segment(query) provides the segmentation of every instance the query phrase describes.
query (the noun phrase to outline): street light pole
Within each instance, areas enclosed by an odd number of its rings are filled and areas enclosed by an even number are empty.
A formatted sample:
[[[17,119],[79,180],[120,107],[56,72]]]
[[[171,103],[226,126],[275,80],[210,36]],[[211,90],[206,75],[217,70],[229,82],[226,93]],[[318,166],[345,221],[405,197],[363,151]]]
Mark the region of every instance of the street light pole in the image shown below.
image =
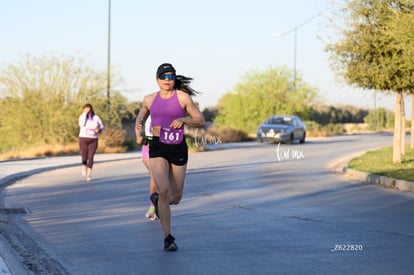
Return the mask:
[[[108,0],[108,41],[107,63],[107,114],[108,124],[110,121],[110,100],[111,82],[111,78],[110,73],[111,75],[110,68],[110,47],[111,35],[110,37],[111,31],[111,0]]]
[[[295,27],[294,30],[294,77],[293,82],[295,92],[296,90],[296,86],[297,70],[297,66],[296,68],[297,60],[297,31],[298,27]]]
[[[293,32],[294,34],[294,61],[293,78],[294,90],[296,90],[297,69],[297,33],[299,28],[322,15],[320,13],[313,16],[308,19],[297,25],[292,29],[284,33],[275,33],[272,35],[279,36],[284,36],[289,34]]]

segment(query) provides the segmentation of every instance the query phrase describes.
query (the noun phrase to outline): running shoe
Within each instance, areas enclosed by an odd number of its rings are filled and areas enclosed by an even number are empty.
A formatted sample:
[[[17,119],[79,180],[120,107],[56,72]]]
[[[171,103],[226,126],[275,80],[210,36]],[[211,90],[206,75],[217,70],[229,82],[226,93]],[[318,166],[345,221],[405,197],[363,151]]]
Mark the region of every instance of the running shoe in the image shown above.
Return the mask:
[[[147,218],[153,217],[152,216],[155,212],[155,210],[153,206],[151,206],[148,210],[145,215],[146,219]]]
[[[175,238],[171,235],[169,234],[164,240],[164,250],[167,251],[175,251],[179,248],[178,247],[175,243]]]
[[[155,213],[155,207],[153,206],[151,206],[148,210],[145,215],[145,217],[153,221],[158,219],[158,218]]]
[[[150,199],[154,206],[154,211],[156,216],[159,217],[158,209],[158,205],[159,195],[157,192],[155,192],[151,194]]]

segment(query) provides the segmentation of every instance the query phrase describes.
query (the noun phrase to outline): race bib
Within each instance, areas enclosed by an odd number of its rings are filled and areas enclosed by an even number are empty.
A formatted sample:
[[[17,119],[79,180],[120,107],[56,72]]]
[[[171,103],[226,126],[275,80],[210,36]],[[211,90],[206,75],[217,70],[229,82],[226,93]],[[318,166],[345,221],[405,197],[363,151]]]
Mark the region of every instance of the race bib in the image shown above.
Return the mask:
[[[160,132],[160,141],[166,144],[180,144],[183,140],[184,134],[184,130],[183,128],[175,129],[167,127],[161,127]]]
[[[96,136],[97,134],[95,130],[96,129],[89,128],[87,130],[86,128],[86,133],[91,136]]]

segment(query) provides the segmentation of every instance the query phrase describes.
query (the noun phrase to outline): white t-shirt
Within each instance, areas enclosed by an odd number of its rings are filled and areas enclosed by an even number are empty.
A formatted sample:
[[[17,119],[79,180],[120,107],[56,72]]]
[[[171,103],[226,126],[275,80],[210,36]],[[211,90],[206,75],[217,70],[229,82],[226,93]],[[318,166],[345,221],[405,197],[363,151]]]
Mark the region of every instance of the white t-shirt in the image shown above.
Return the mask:
[[[98,128],[100,132],[101,131],[102,131],[104,127],[102,122],[98,115],[95,115],[91,118],[87,118],[85,113],[82,113],[79,118],[79,122],[80,130],[79,137],[92,138],[98,138],[98,133],[96,132],[96,128]]]
[[[145,132],[145,136],[153,136],[151,129],[151,116],[147,116],[149,117],[147,118],[144,126]]]

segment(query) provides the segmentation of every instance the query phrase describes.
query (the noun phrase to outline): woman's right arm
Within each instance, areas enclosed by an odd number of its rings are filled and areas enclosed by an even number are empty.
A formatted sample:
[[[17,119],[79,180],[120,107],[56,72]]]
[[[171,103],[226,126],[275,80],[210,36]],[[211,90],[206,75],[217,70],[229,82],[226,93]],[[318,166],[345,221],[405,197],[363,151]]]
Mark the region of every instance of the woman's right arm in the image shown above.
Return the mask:
[[[149,115],[149,108],[152,101],[152,97],[150,96],[145,96],[143,102],[142,107],[136,118],[135,135],[136,133],[137,143],[141,144],[140,143],[142,142],[142,138],[143,138],[141,134],[143,130],[145,120],[146,120]]]
[[[80,127],[83,127],[85,123],[85,115],[83,112],[83,114],[79,116],[78,123]]]

